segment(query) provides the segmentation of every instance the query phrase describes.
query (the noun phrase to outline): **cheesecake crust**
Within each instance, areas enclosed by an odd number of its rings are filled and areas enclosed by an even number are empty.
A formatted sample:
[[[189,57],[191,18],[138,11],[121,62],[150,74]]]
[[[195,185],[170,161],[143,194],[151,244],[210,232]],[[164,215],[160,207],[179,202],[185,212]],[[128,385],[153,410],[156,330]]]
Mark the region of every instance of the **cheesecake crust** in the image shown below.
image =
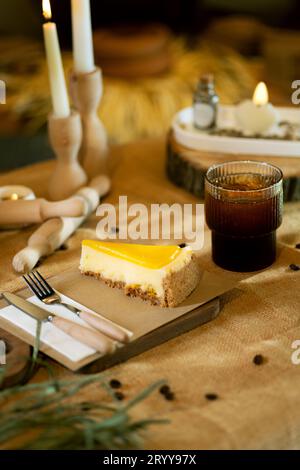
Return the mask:
[[[201,274],[201,270],[195,255],[193,254],[190,262],[181,269],[170,274],[165,278],[163,283],[165,295],[163,304],[160,306],[165,307],[174,307],[178,305],[186,299],[192,292],[197,286],[200,280]]]
[[[113,281],[102,276],[101,274],[90,271],[85,271],[81,269],[81,273],[85,275],[91,276],[103,282],[111,288],[115,288],[122,289],[127,296],[134,297],[138,297],[145,301],[149,302],[153,305],[163,307],[175,307],[185,300],[196,287],[200,279],[201,272],[195,255],[193,255],[190,262],[181,269],[171,273],[166,276],[163,282],[164,293],[164,297],[159,297],[152,291],[146,291],[138,287],[127,285],[123,282],[119,281]]]

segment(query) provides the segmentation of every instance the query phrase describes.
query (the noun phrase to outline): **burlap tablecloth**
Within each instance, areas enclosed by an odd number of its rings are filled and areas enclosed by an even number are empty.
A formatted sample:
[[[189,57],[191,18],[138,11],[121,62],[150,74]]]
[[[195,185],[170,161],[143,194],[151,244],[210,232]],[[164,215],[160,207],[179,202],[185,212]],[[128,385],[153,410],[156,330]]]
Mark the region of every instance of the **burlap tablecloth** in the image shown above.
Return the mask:
[[[279,231],[279,256],[276,264],[269,269],[253,276],[230,273],[225,274],[240,282],[235,289],[226,295],[221,315],[213,322],[185,334],[112,369],[108,375],[120,379],[124,385],[125,396],[130,397],[149,384],[161,378],[168,380],[177,399],[168,403],[157,391],[134,412],[139,416],[165,417],[170,420],[169,424],[152,427],[146,435],[145,447],[156,449],[178,448],[189,449],[275,449],[300,449],[300,366],[294,365],[291,360],[293,342],[300,339],[300,273],[289,270],[290,263],[300,263],[300,251],[295,248],[296,243],[300,243],[300,203],[292,203],[285,206],[284,222]],[[116,203],[119,195],[129,195],[129,202],[197,202],[195,198],[168,182],[165,176],[165,141],[161,139],[136,143],[114,148],[112,153],[113,171],[113,190],[105,201]],[[12,270],[11,259],[15,252],[23,247],[33,229],[29,228],[19,232],[0,232],[0,288],[14,290],[24,285]],[[78,263],[79,243],[84,237],[93,236],[97,220],[93,215],[89,220],[67,243],[67,250],[59,251],[43,262],[43,272],[46,276],[56,274]],[[0,184],[24,184],[33,188],[39,196],[44,195],[52,163],[43,163],[0,176]],[[211,261],[209,233],[206,232],[205,246],[201,258],[201,263],[205,269],[222,273]],[[252,360],[256,354],[262,354],[266,360],[263,365],[255,365]],[[59,377],[72,374],[59,366],[53,365]],[[41,369],[33,380],[43,380],[48,375]],[[210,401],[204,397],[208,393],[218,394],[218,400]],[[100,395],[91,387],[87,393],[91,396]]]

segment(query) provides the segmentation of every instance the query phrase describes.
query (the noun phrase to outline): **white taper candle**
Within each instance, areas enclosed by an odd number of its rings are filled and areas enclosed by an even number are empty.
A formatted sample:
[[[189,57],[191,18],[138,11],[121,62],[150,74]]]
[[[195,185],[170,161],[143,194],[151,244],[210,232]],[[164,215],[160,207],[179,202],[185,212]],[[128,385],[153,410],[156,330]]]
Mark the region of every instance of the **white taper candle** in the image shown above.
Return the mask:
[[[92,30],[91,17],[90,0],[72,0],[72,21],[73,41],[74,73],[89,73],[95,70],[94,56],[93,43]]]
[[[56,24],[52,22],[46,22],[43,26],[45,44],[48,66],[50,84],[54,115],[59,118],[64,118],[70,115],[70,107],[62,61],[61,54],[57,32]],[[50,2],[43,0],[43,10],[45,18],[50,19],[51,15]]]

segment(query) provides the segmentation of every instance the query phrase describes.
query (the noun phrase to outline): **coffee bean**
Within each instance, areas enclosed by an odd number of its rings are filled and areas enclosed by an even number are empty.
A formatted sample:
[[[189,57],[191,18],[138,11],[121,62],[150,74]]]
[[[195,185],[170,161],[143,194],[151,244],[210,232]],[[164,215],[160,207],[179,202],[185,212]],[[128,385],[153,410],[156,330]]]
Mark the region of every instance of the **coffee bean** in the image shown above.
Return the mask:
[[[205,396],[206,399],[210,401],[214,401],[218,399],[219,398],[217,394],[213,393],[207,393]]]
[[[297,243],[295,246],[296,249],[300,249],[300,243]]]
[[[115,398],[119,401],[125,400],[124,399],[125,397],[123,393],[119,391],[118,391],[114,393]]]
[[[116,379],[112,379],[111,381],[110,379],[110,387],[114,389],[118,389],[121,388],[122,385],[120,381]]]
[[[185,248],[187,246],[186,243],[183,243],[178,245],[180,248]]]
[[[172,392],[169,385],[165,384],[160,387],[159,392],[160,393],[164,396],[165,399],[169,401],[173,401],[175,399],[175,395],[174,392]]]
[[[290,263],[289,268],[294,271],[298,271],[300,270],[300,266],[295,264],[291,264]]]
[[[68,248],[67,244],[62,244],[58,249],[58,251],[66,251]]]
[[[164,396],[167,401],[173,401],[175,398],[175,396],[173,392],[171,391],[170,391],[166,393],[165,392]]]
[[[171,391],[169,386],[167,385],[162,385],[159,390],[159,392],[163,395],[164,395],[170,392]]]
[[[253,359],[253,363],[256,365],[262,365],[265,361],[264,357],[260,354],[256,354],[258,355],[255,355]]]

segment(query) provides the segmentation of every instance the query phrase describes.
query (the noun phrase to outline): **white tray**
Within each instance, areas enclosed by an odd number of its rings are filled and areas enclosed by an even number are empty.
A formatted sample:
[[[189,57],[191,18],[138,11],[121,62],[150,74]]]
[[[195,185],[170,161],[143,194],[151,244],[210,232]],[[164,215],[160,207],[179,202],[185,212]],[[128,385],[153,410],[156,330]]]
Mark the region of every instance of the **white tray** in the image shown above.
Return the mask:
[[[300,141],[295,141],[268,139],[264,139],[233,137],[210,135],[204,131],[200,131],[193,126],[193,107],[183,109],[177,113],[172,123],[172,127],[176,141],[180,144],[191,149],[212,152],[217,152],[235,154],[260,155],[295,157],[300,157]],[[220,106],[218,114],[217,126],[221,128],[237,128],[235,117],[235,106]],[[289,121],[293,123],[300,123],[300,110],[294,108],[278,107],[281,121]]]

